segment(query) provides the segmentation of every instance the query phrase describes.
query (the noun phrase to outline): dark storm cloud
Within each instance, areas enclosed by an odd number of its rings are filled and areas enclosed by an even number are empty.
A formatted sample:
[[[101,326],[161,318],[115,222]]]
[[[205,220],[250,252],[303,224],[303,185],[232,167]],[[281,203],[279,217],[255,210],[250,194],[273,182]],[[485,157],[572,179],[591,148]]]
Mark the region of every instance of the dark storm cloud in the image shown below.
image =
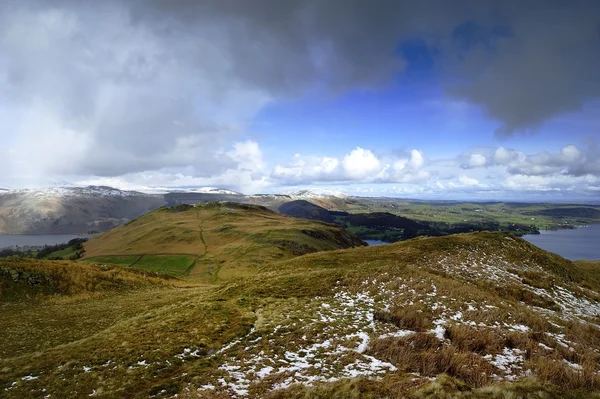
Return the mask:
[[[471,31],[473,43],[465,51],[455,53],[461,57],[460,61],[455,60],[457,75],[465,79],[466,83],[449,87],[451,93],[483,106],[501,125],[496,132],[500,136],[520,131],[535,131],[543,122],[560,113],[579,110],[586,101],[600,96],[600,36],[597,31],[600,24],[600,3],[592,1],[552,2],[530,2],[503,3],[495,18]]]
[[[220,21],[229,21],[236,28],[231,31],[230,49],[236,60],[236,75],[276,92],[288,94],[310,85],[321,83],[333,91],[359,87],[376,87],[390,80],[394,72],[399,71],[403,61],[396,55],[396,48],[403,39],[423,37],[436,53],[437,68],[442,75],[450,93],[482,106],[502,124],[496,132],[501,135],[534,130],[551,117],[563,112],[579,110],[585,101],[600,96],[600,3],[595,1],[507,1],[485,2],[457,1],[453,2],[343,1],[255,1],[244,2],[232,1],[211,2],[200,5],[196,2],[178,2],[177,8],[164,9],[165,2],[141,3],[139,15],[176,15],[188,24],[198,23],[193,16],[204,15]]]
[[[110,175],[188,165],[209,176],[232,166],[217,154],[237,139],[246,122],[269,102],[292,98],[312,90],[336,94],[357,88],[377,90],[392,81],[407,63],[400,55],[399,43],[417,38],[432,48],[435,69],[451,94],[481,105],[501,123],[499,134],[532,129],[558,113],[580,108],[583,102],[600,94],[600,68],[599,1],[554,2],[400,1],[326,0],[288,1],[266,0],[232,1],[111,0],[107,1],[3,1],[0,13],[0,103],[10,103],[14,111],[0,132],[2,140],[14,147],[14,157],[27,153],[47,172]],[[70,163],[61,162],[61,157],[44,157],[43,152],[62,153],[65,139],[78,143],[69,149]],[[32,156],[42,139],[50,137],[50,147],[39,145],[40,154]]]

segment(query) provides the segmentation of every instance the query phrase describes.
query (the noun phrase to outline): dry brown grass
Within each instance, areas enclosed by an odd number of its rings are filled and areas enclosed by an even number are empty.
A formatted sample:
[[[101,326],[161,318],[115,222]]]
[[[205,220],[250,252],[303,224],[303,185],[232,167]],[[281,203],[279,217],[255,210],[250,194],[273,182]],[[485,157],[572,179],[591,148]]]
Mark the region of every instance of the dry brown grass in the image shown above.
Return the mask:
[[[227,394],[206,391],[201,394],[194,389],[223,375],[223,359],[234,356],[241,360],[245,346],[244,339],[253,325],[257,334],[265,333],[265,317],[279,325],[276,313],[283,319],[290,313],[306,311],[304,305],[318,296],[325,304],[338,289],[357,294],[367,289],[375,299],[379,295],[392,295],[390,312],[377,311],[376,320],[414,331],[427,331],[434,327],[432,320],[446,319],[447,339],[440,341],[430,332],[420,332],[401,338],[376,339],[374,332],[368,354],[398,366],[398,373],[388,373],[380,379],[345,379],[312,387],[294,386],[282,391],[269,392],[272,382],[281,382],[284,375],[273,375],[250,387],[250,398],[393,398],[410,397],[411,393],[423,398],[459,397],[480,398],[545,398],[566,397],[558,384],[586,393],[572,398],[587,398],[599,386],[593,370],[600,363],[594,350],[600,347],[599,332],[584,323],[568,323],[561,314],[551,316],[525,306],[518,296],[492,290],[490,286],[430,272],[435,266],[434,256],[486,245],[489,234],[445,238],[437,249],[435,239],[426,238],[379,248],[366,248],[324,252],[302,256],[284,262],[256,264],[257,274],[216,287],[183,289],[149,284],[140,289],[132,282],[124,291],[107,285],[106,295],[76,302],[46,301],[39,307],[19,303],[1,304],[9,313],[8,331],[0,334],[0,346],[9,359],[0,361],[0,387],[6,387],[31,372],[41,378],[18,386],[7,396],[21,398],[32,392],[29,388],[52,390],[53,397],[88,397],[93,388],[102,389],[104,397],[147,397],[164,391],[170,396],[226,398]],[[492,375],[504,375],[482,356],[502,352],[504,347],[525,350],[523,374],[530,368],[539,381],[496,384]],[[302,330],[307,326],[296,319],[297,326],[282,326],[281,335],[290,331],[289,336],[274,339],[275,352],[281,357],[289,347],[297,347],[297,338],[306,332],[308,341],[318,336]],[[225,355],[212,356],[218,348],[240,337],[243,342]],[[177,361],[175,356],[190,347],[199,350],[200,357]],[[566,349],[546,332],[565,334],[564,340],[573,341],[573,350]],[[487,253],[507,242],[503,235],[497,235],[485,249]],[[221,225],[220,234],[237,234],[231,221]],[[427,377],[435,377],[443,373],[447,375],[419,390]],[[152,365],[147,368],[132,368],[142,356]],[[530,327],[526,333],[508,330],[516,323]],[[251,239],[261,245],[272,238],[256,235]],[[466,327],[460,323],[484,323],[489,327]],[[581,372],[566,365],[565,360],[581,365]],[[117,369],[100,367],[108,360],[112,360]],[[92,366],[93,372],[83,373],[82,366]],[[72,285],[87,289],[84,281]],[[30,332],[31,338],[14,340]],[[566,327],[551,326],[550,320]],[[438,292],[431,296],[433,283]],[[313,332],[324,326],[316,323]],[[402,306],[414,300],[417,305]],[[553,349],[540,348],[539,342]],[[239,251],[226,256],[241,256]],[[385,292],[385,277],[390,283]],[[207,240],[209,256],[212,244]]]
[[[546,356],[542,357],[536,357],[525,363],[526,367],[530,368],[539,379],[549,382],[564,389],[571,390],[585,389],[588,390],[596,390],[600,389],[600,377],[596,372],[596,366],[595,362],[589,361],[584,363],[581,370],[574,369],[565,363],[560,357],[554,356]]]
[[[10,292],[15,289],[29,296],[39,294],[92,296],[102,291],[119,290],[128,290],[152,285],[175,286],[191,286],[191,284],[174,279],[162,274],[112,265],[99,265],[82,262],[37,260],[31,259],[23,259],[16,261],[0,260],[0,276],[3,288],[0,292],[5,299]],[[15,299],[20,300],[25,299],[16,292]]]
[[[432,328],[433,324],[431,319],[427,314],[423,312],[422,307],[414,306],[407,306],[400,309],[397,309],[391,312],[381,310],[377,310],[374,315],[375,320],[381,321],[381,322],[394,324],[396,326],[401,329],[423,332]]]
[[[450,325],[446,330],[445,335],[459,351],[466,352],[472,352],[481,354],[486,353],[499,353],[505,345],[505,339],[495,330],[488,328],[477,328],[465,325]]]
[[[552,300],[546,297],[538,295],[531,291],[522,287],[501,285],[502,286],[495,286],[489,287],[493,290],[501,297],[513,299],[531,306],[539,307],[555,311],[560,311],[561,308]]]
[[[435,376],[444,373],[460,379],[474,386],[482,386],[491,382],[494,368],[477,354],[469,352],[462,352],[455,347],[445,345],[432,335],[425,333],[420,333],[407,337],[376,340],[369,351],[373,356],[390,362],[405,372],[415,372],[425,376]]]

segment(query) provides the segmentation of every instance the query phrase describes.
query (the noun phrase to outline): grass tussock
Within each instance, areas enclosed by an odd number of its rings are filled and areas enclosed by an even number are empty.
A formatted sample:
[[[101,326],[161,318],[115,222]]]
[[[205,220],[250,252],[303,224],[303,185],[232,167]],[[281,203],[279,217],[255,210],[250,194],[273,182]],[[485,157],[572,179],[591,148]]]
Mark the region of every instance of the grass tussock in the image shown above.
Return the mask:
[[[402,371],[418,373],[423,376],[433,377],[445,373],[474,386],[482,386],[491,382],[494,368],[477,354],[470,352],[461,352],[457,347],[445,345],[431,334],[420,333],[407,337],[390,339],[376,340],[370,350],[370,354],[393,364]]]
[[[540,380],[549,382],[564,389],[571,390],[589,390],[591,391],[600,389],[600,377],[595,370],[596,366],[595,362],[591,361],[585,361],[582,367],[576,369],[566,364],[564,360],[556,356],[546,356],[544,357],[536,357],[527,362],[526,366],[531,369]]]
[[[465,325],[450,325],[445,332],[445,338],[449,339],[456,348],[462,352],[472,352],[480,354],[487,353],[499,353],[505,345],[505,338],[492,329],[486,328],[477,328]]]
[[[430,316],[428,316],[419,306],[407,306],[400,309],[397,309],[391,312],[381,310],[377,310],[374,315],[375,320],[385,323],[389,323],[394,325],[401,329],[422,332],[429,330],[434,326]]]
[[[501,286],[492,286],[491,288],[501,297],[515,300],[526,304],[532,306],[543,308],[554,311],[560,311],[561,309],[559,305],[551,299],[547,297],[539,295],[529,290],[522,287],[511,285],[507,286],[503,285]]]
[[[411,394],[410,397],[416,399],[530,399],[546,399],[565,398],[580,399],[598,396],[581,396],[577,393],[544,383],[534,378],[526,378],[516,382],[510,383],[496,383],[492,385],[480,388],[473,388],[465,384],[461,381],[446,374],[442,374],[433,381],[426,384]]]
[[[344,379],[331,383],[326,384],[322,383],[309,387],[301,385],[294,385],[286,389],[278,390],[262,394],[259,397],[267,399],[364,399],[388,398],[393,399],[406,398],[410,392],[419,387],[423,383],[419,380],[416,380],[402,375],[394,374],[385,376],[379,380],[366,378]]]

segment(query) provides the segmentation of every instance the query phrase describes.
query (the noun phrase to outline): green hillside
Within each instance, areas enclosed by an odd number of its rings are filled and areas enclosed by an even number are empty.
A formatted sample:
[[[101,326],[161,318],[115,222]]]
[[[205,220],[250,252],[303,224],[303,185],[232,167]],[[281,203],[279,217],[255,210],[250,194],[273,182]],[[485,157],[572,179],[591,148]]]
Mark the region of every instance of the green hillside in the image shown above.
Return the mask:
[[[271,262],[318,251],[339,249],[367,245],[355,236],[334,225],[283,216],[260,206],[223,202],[213,202],[194,205],[181,205],[161,208],[103,234],[85,243],[85,260],[100,263],[113,263],[156,271],[197,281],[212,282],[250,275]]]
[[[81,261],[0,261],[2,328],[0,332],[0,392],[7,398],[40,397],[99,398],[342,398],[600,398],[600,284],[594,263],[572,262],[542,250],[514,236],[500,233],[472,233],[433,238],[423,237],[386,246],[348,248],[273,259],[274,249],[244,278],[232,279],[211,285],[193,283],[193,273],[184,280],[129,267]],[[212,207],[161,209],[121,228],[122,251],[109,256],[132,256],[126,252],[150,247],[149,220],[160,220],[155,228],[187,228],[185,213],[198,213],[207,247],[223,248],[219,256],[228,256],[233,240],[216,241],[219,222],[223,233],[248,228],[248,238],[267,230],[298,244],[310,242],[301,231],[321,225],[320,237],[329,237],[335,227],[275,215],[261,208],[230,208],[222,204]],[[119,243],[114,231],[86,244],[89,256],[107,256],[94,251]],[[180,247],[167,256],[177,256],[188,243],[178,240]],[[275,228],[270,219],[295,232]],[[166,250],[156,239],[157,252]]]

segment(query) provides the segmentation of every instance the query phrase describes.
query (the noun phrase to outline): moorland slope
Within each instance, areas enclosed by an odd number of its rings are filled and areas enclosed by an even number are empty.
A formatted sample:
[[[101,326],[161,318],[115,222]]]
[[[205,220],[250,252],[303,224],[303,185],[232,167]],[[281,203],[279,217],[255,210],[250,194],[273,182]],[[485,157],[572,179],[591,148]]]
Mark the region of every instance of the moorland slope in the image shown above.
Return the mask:
[[[82,298],[72,294],[31,296],[27,301],[2,301],[3,326],[9,326],[0,340],[0,388],[5,397],[92,397],[278,398],[417,398],[598,397],[600,386],[600,284],[590,264],[574,263],[540,249],[515,236],[499,233],[473,233],[433,238],[419,238],[386,246],[319,252],[264,264],[251,276],[211,286],[181,287],[159,283],[125,290],[110,288]],[[2,261],[0,266],[14,270],[21,267],[19,261]],[[34,330],[37,340],[15,339]],[[4,274],[5,284],[18,283]],[[70,262],[75,268],[85,262]],[[34,266],[41,270],[45,263]]]

